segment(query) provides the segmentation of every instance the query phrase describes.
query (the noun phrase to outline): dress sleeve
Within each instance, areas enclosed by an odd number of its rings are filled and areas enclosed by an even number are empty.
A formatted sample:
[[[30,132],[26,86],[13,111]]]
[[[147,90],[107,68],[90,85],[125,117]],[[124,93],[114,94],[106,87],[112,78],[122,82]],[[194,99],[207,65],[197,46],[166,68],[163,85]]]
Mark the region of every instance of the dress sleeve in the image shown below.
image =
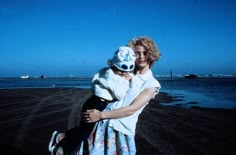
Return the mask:
[[[157,88],[157,90],[153,97],[154,98],[156,94],[158,94],[161,87],[160,83],[158,83],[160,82],[153,78],[148,80],[144,83],[144,85],[143,90],[149,88]]]

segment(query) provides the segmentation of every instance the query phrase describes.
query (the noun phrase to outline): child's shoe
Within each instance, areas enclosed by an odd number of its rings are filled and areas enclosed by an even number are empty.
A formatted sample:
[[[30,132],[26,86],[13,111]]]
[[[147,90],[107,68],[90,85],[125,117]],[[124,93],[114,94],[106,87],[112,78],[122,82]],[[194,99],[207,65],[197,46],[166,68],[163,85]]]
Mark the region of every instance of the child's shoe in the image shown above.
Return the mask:
[[[56,131],[55,130],[52,134],[48,147],[48,149],[51,153],[52,149],[52,147],[59,142],[57,141],[58,137],[62,134],[60,132]]]

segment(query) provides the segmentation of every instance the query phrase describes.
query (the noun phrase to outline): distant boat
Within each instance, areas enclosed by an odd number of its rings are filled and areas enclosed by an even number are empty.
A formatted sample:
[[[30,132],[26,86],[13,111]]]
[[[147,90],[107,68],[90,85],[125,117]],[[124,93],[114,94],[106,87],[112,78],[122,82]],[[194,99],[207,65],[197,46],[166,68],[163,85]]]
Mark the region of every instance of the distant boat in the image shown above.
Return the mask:
[[[197,79],[198,77],[198,75],[194,74],[190,74],[183,76],[187,79]]]
[[[44,75],[43,75],[39,78],[43,78],[43,79],[47,77]]]
[[[23,79],[28,79],[29,77],[29,75],[21,75],[20,78]]]

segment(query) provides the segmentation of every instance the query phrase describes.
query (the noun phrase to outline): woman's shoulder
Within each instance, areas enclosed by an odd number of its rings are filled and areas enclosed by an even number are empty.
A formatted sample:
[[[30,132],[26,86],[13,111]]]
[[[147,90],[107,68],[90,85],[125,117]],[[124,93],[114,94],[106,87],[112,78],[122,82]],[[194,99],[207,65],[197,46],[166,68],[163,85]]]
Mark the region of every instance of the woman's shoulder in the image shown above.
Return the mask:
[[[160,87],[160,83],[159,82],[156,78],[153,77],[146,81],[147,84]]]
[[[160,88],[161,86],[159,82],[153,75],[152,71],[150,69],[147,77],[146,84],[147,85],[151,87],[156,87]]]

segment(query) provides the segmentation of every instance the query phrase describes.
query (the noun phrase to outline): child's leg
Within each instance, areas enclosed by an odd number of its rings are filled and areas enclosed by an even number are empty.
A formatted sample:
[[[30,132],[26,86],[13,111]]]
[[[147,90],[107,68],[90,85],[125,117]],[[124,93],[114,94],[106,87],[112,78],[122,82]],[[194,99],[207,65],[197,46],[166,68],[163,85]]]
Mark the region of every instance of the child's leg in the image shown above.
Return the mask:
[[[57,145],[58,147],[61,146],[65,155],[68,154],[72,153],[81,143],[84,139],[88,138],[90,134],[94,127],[95,123],[85,123],[82,121],[80,121],[80,125],[71,129],[66,131],[64,134],[65,139],[64,137]],[[106,104],[102,104],[100,100],[95,96],[93,96],[90,98],[84,103],[82,111],[85,111],[89,109],[97,109],[101,111],[102,110],[105,108]]]
[[[80,126],[73,128],[67,131],[65,135],[65,138],[60,141],[57,145],[58,147],[62,147],[63,151],[65,155],[72,153],[76,148],[78,148],[83,140],[89,137],[90,134],[94,127],[95,123],[82,123]]]

